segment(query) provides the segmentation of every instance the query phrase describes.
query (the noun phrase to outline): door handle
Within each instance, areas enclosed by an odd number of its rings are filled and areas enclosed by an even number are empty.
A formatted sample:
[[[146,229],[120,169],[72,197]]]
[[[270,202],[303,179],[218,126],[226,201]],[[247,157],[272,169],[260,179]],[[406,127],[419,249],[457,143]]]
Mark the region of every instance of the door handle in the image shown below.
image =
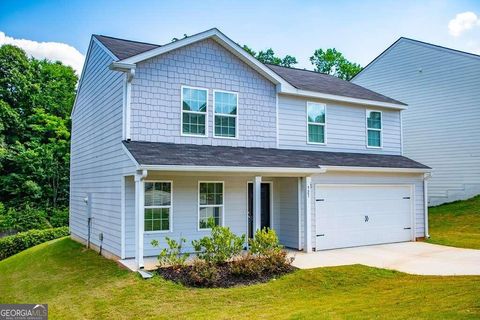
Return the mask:
[[[367,215],[365,215],[365,222],[368,222],[369,220],[369,216]]]

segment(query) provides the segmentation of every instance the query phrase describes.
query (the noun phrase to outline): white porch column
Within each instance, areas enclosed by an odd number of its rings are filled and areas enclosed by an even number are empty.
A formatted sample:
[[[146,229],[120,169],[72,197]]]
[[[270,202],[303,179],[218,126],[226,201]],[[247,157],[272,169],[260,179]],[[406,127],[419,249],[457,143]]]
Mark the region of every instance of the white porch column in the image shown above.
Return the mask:
[[[312,223],[311,206],[311,177],[306,177],[302,179],[304,184],[303,188],[305,193],[304,202],[305,200],[304,207],[304,250],[308,253],[312,252],[312,246],[311,227]]]
[[[255,233],[259,228],[260,230],[261,222],[261,187],[262,177],[260,176],[255,176],[253,184],[253,233]]]
[[[143,260],[144,252],[144,196],[145,184],[144,180],[147,175],[147,170],[137,171],[135,178],[135,229],[136,239],[135,260],[137,269],[144,268],[144,258]]]

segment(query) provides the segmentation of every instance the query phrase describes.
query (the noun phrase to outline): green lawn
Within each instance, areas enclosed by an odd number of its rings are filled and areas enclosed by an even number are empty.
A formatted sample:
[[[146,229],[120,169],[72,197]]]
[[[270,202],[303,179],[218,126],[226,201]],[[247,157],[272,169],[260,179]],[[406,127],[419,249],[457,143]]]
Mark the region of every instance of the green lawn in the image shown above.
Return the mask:
[[[460,201],[429,208],[429,218],[430,238],[428,242],[458,247],[480,249],[480,195],[468,200]]]
[[[254,286],[225,289],[191,289],[165,281],[159,277],[144,281],[135,274],[119,268],[116,263],[101,257],[92,251],[88,251],[67,237],[37,246],[0,262],[0,303],[49,303],[50,319],[142,319],[146,318],[187,319],[195,318],[204,319],[226,318],[231,319],[251,318],[274,319],[310,319],[315,318],[338,319],[348,318],[361,319],[379,318],[400,319],[422,318],[429,319],[463,319],[480,318],[480,276],[449,277],[415,276],[357,265],[351,266],[297,271],[280,279]]]

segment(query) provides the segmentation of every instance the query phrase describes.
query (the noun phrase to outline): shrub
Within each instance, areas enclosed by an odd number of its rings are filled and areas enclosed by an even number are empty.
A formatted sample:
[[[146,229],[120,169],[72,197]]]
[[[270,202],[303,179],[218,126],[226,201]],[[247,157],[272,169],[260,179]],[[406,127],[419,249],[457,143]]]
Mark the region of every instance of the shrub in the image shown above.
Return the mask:
[[[168,249],[164,248],[160,253],[158,257],[159,265],[162,266],[171,266],[175,268],[179,268],[185,265],[185,263],[189,256],[188,254],[182,253],[182,247],[186,240],[185,238],[181,238],[179,242],[175,240],[165,236],[166,243],[167,241]],[[158,247],[160,243],[156,240],[152,240],[151,244],[154,247]]]
[[[9,208],[0,220],[1,220],[1,224],[0,228],[2,231],[13,230],[20,232],[35,229],[44,229],[51,228],[51,226],[47,219],[46,211],[40,209],[36,209],[27,205],[23,208],[18,210],[13,208]]]
[[[279,240],[274,230],[269,228],[258,229],[255,233],[254,238],[249,240],[249,248],[251,253],[265,256],[266,255],[275,254],[281,251],[281,249],[284,247],[280,245]]]
[[[198,258],[204,260],[209,263],[214,263],[216,264],[223,263],[230,260],[241,252],[245,243],[245,235],[239,236],[235,235],[228,227],[212,226],[211,236],[207,236],[200,239],[192,241],[192,245],[197,253]]]
[[[249,253],[242,256],[232,262],[230,266],[230,270],[233,275],[246,278],[255,278],[260,276],[263,272],[263,267],[261,259]]]
[[[216,265],[212,263],[202,260],[196,259],[193,263],[190,269],[189,274],[189,280],[191,283],[191,285],[198,286],[210,287],[215,285],[219,279],[219,273]]]
[[[282,274],[287,272],[291,270],[291,264],[294,260],[287,256],[287,252],[284,250],[280,250],[278,251],[269,251],[268,254],[261,257],[263,269],[265,273],[276,274]]]
[[[54,208],[50,210],[49,219],[51,226],[55,228],[59,227],[68,226],[69,224],[69,212],[68,208],[60,208],[62,209],[56,208]]]
[[[2,260],[26,249],[44,242],[65,236],[69,235],[69,231],[68,227],[62,227],[60,228],[55,228],[40,230],[31,230],[26,232],[22,232],[15,235],[5,237],[0,239],[0,260]]]

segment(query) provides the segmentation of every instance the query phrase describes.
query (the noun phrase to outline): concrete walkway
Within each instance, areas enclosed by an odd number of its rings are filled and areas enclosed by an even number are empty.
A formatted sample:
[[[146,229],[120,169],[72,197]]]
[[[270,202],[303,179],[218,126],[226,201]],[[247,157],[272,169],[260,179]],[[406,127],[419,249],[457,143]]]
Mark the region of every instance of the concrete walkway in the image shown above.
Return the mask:
[[[290,256],[295,256],[294,266],[303,269],[331,266],[336,266],[356,264],[361,264],[369,266],[396,270],[407,273],[421,275],[480,275],[480,250],[464,249],[431,244],[423,242],[407,242],[400,243],[331,250],[316,252],[310,254],[299,252],[290,251]]]

